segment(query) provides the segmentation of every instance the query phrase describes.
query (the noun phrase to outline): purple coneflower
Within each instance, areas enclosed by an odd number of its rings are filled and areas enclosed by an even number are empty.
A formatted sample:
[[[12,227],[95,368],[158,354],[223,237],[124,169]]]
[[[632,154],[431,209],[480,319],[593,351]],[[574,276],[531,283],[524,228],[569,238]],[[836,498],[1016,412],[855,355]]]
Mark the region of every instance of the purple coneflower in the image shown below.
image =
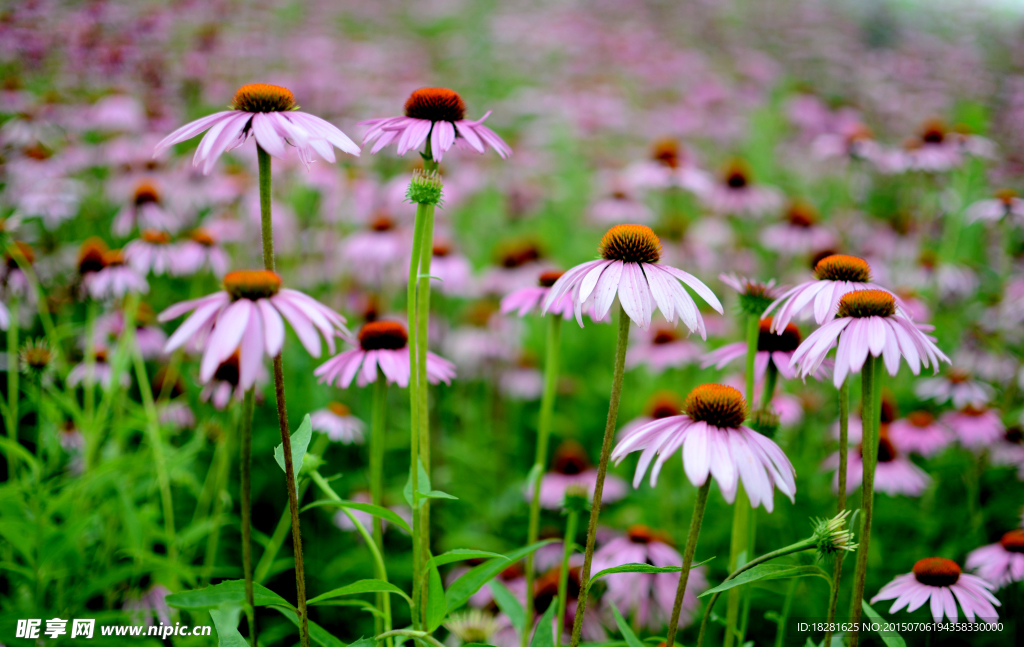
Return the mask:
[[[433,244],[431,268],[431,275],[439,279],[435,289],[444,294],[459,297],[469,296],[474,290],[472,271],[472,267],[468,259],[463,255],[456,252],[447,242],[435,240]]]
[[[649,328],[654,310],[659,309],[668,321],[674,324],[679,318],[692,332],[696,330],[706,339],[706,332],[701,315],[694,301],[679,282],[683,282],[692,289],[719,313],[723,312],[721,304],[712,291],[697,278],[679,269],[658,263],[662,252],[659,238],[650,228],[642,225],[627,224],[614,226],[602,238],[599,248],[602,259],[584,263],[569,270],[554,284],[544,301],[543,312],[547,312],[566,294],[571,294],[577,321],[581,327],[584,308],[590,305],[598,319],[605,319],[617,297],[627,316],[644,330]]]
[[[993,585],[978,576],[962,573],[959,565],[951,560],[939,557],[929,557],[916,562],[911,573],[898,576],[891,582],[883,587],[871,600],[872,605],[875,601],[895,599],[889,613],[894,613],[905,607],[910,613],[930,601],[930,612],[936,623],[942,623],[945,616],[955,623],[958,619],[957,602],[969,621],[996,621],[999,615],[994,607],[1001,605],[991,592]]]
[[[83,361],[71,368],[66,379],[68,387],[74,387],[81,383],[89,387],[99,384],[105,387],[109,386],[113,378],[113,368],[108,361],[108,349],[99,347],[94,350],[92,362]],[[121,386],[126,386],[130,384],[130,375],[126,372],[121,372],[120,377]]]
[[[629,185],[639,189],[666,189],[672,187],[678,187],[697,193],[709,187],[712,181],[708,173],[698,168],[692,155],[676,139],[666,138],[655,142],[652,148],[650,158],[632,165],[625,170],[624,175]]]
[[[264,356],[276,357],[283,348],[285,333],[282,317],[288,321],[310,355],[318,358],[321,352],[320,335],[324,336],[329,352],[335,352],[334,336],[350,337],[343,317],[305,294],[281,287],[281,276],[267,270],[242,270],[228,273],[224,280],[224,290],[205,297],[175,304],[160,314],[158,321],[165,322],[194,311],[168,340],[165,351],[170,352],[194,338],[204,346],[199,378],[205,383],[211,379],[221,363],[239,351],[239,386],[246,391],[254,385]]]
[[[83,285],[87,290],[90,297],[97,300],[109,300],[120,299],[130,292],[144,293],[148,292],[149,286],[145,278],[127,263],[124,254],[121,250],[109,250],[102,254],[102,269],[83,275]]]
[[[669,621],[680,577],[679,573],[622,573],[605,576],[608,587],[603,600],[616,606],[623,615],[634,617],[637,625],[654,631],[664,627]],[[673,546],[668,536],[643,525],[634,525],[628,529],[626,535],[614,538],[594,553],[594,570],[599,571],[629,563],[650,564],[656,566],[676,566],[682,562],[682,556]],[[699,604],[697,596],[708,588],[704,568],[695,568],[690,571],[679,619],[679,626],[686,626],[692,621]]]
[[[648,423],[665,418],[678,415],[683,408],[684,402],[674,391],[657,391],[651,398],[646,406],[643,414],[625,424],[617,433],[616,440],[621,441],[635,430]]]
[[[539,503],[543,508],[556,510],[562,508],[567,490],[573,486],[585,489],[587,498],[593,498],[598,472],[591,464],[588,456],[582,445],[575,441],[568,440],[562,442],[556,450],[554,456],[553,468],[541,478]],[[626,493],[626,483],[616,476],[608,474],[605,479],[602,495],[602,503],[612,503],[623,498]],[[533,499],[533,483],[526,488],[525,495],[527,502]]]
[[[783,195],[774,187],[752,183],[750,167],[741,160],[733,160],[726,167],[719,181],[700,191],[699,195],[708,207],[717,213],[744,216],[759,217],[779,210],[783,202]]]
[[[163,348],[168,336],[160,327],[155,325],[156,317],[152,308],[147,302],[139,302],[136,309],[135,318],[135,337],[137,346],[144,359],[149,360],[161,357],[164,353]],[[96,319],[94,327],[94,341],[98,347],[104,347],[113,342],[121,335],[124,329],[124,315],[122,311],[116,310]]]
[[[961,146],[956,137],[951,136],[944,122],[936,117],[925,122],[917,136],[908,140],[903,147],[909,169],[933,173],[944,172],[961,165],[963,160]]]
[[[335,162],[332,146],[358,157],[361,150],[348,136],[327,121],[308,113],[300,112],[291,91],[280,86],[258,83],[241,86],[236,92],[230,110],[218,112],[188,124],[171,133],[157,144],[154,157],[178,143],[183,142],[207,131],[193,158],[193,165],[198,168],[202,164],[202,174],[208,175],[217,159],[224,153],[240,146],[250,137],[255,137],[257,144],[270,155],[284,160],[287,144],[296,147],[299,157],[307,167],[312,161],[314,152],[327,161]]]
[[[200,401],[209,402],[218,410],[224,410],[232,400],[242,403],[247,389],[243,388],[240,382],[240,351],[235,351],[232,355],[219,364],[210,380],[205,383],[200,393]],[[269,376],[261,361],[258,365],[255,384],[263,384],[268,380]],[[260,401],[262,394],[257,390],[256,400]]]
[[[197,228],[188,233],[188,238],[177,243],[171,248],[171,272],[177,276],[190,276],[207,267],[218,279],[222,278],[226,273],[230,264],[230,258],[213,231],[205,228]]]
[[[393,383],[403,388],[408,386],[410,375],[410,360],[407,346],[408,335],[404,326],[400,323],[392,321],[375,321],[364,324],[358,334],[359,348],[345,351],[321,365],[314,372],[320,383],[334,384],[340,388],[348,388],[355,379],[358,386],[363,387],[377,380],[378,367],[388,383]],[[455,367],[451,362],[427,351],[427,378],[431,384],[443,382],[448,385],[455,376]]]
[[[330,402],[325,408],[314,411],[311,415],[311,424],[313,430],[325,433],[332,441],[347,444],[362,444],[364,440],[363,434],[365,425],[360,419],[353,415],[349,407],[339,402]]]
[[[761,238],[764,247],[788,256],[802,256],[833,248],[836,243],[836,237],[830,230],[819,225],[818,211],[808,201],[796,200],[791,203],[785,214],[785,222],[767,227],[762,231]]]
[[[962,445],[971,449],[983,449],[1000,440],[1005,432],[1005,427],[997,410],[984,407],[976,407],[970,405],[958,411],[948,411],[940,417],[940,423],[953,433]]]
[[[139,238],[128,243],[124,249],[125,261],[140,274],[144,276],[150,273],[157,275],[162,275],[170,271],[173,267],[173,257],[171,244],[171,236],[165,231],[153,229],[147,229],[142,231]]]
[[[454,145],[464,149],[470,149],[483,154],[488,146],[493,149],[504,159],[512,154],[511,148],[494,132],[482,124],[491,115],[490,110],[478,121],[465,120],[465,103],[456,91],[445,88],[421,88],[412,93],[405,103],[403,116],[366,120],[358,123],[370,127],[364,136],[363,144],[377,140],[370,153],[376,153],[389,144],[395,143],[400,157],[410,150],[418,148],[429,140],[432,157],[435,162],[440,162],[444,154]]]
[[[1017,192],[1011,189],[1000,189],[995,193],[995,197],[977,202],[969,206],[964,213],[968,222],[975,222],[979,221],[994,222],[1006,219],[1011,219],[1020,223],[1024,223],[1024,201],[1018,196]]]
[[[655,326],[649,333],[641,337],[640,341],[629,348],[626,355],[625,366],[631,368],[644,364],[653,374],[659,374],[668,368],[677,368],[685,366],[697,359],[701,352],[700,346],[679,334],[675,328],[666,326]]]
[[[514,311],[520,317],[536,312],[540,309],[552,287],[565,272],[558,270],[550,270],[541,273],[538,280],[538,285],[519,288],[510,293],[501,300],[500,310],[503,315]],[[568,294],[562,296],[552,310],[554,314],[559,315],[568,320],[572,318],[574,310],[572,299]]]
[[[842,385],[848,374],[860,372],[868,356],[882,357],[889,375],[897,375],[901,357],[905,358],[912,372],[917,376],[922,365],[938,371],[940,361],[949,362],[948,357],[908,318],[898,311],[894,295],[882,290],[868,289],[848,293],[840,299],[836,318],[812,333],[793,354],[792,363],[798,366],[800,376],[805,377],[818,369],[831,348],[837,345],[833,383],[838,388]]]
[[[899,452],[883,429],[879,436],[877,466],[874,475],[874,489],[895,496],[903,495],[918,498],[924,491],[932,480],[927,474]],[[859,450],[848,453],[848,460],[846,488],[848,494],[856,490],[861,484],[863,476],[863,445]],[[823,464],[826,469],[835,469],[839,464],[839,453],[830,456]],[[833,490],[838,490],[838,473],[833,479]]]
[[[1014,529],[1004,534],[998,542],[981,547],[972,551],[968,554],[965,564],[966,568],[976,572],[978,576],[990,583],[997,589],[1005,587],[1012,583],[1024,580],[1024,530]]]
[[[376,285],[384,283],[397,283],[402,277],[401,262],[408,254],[411,241],[411,232],[399,227],[390,217],[380,213],[369,225],[368,229],[354,232],[342,240],[338,246],[338,256],[348,272],[361,282]]]
[[[591,205],[588,211],[588,215],[593,222],[606,226],[623,222],[648,223],[654,219],[654,213],[649,206],[642,201],[639,196],[633,194],[624,186],[622,181],[618,180],[619,187],[614,185],[609,192]]]
[[[174,231],[179,227],[178,218],[166,208],[162,190],[157,183],[149,178],[137,183],[129,203],[122,207],[114,218],[112,225],[112,233],[118,237],[127,237],[135,228]]]
[[[672,454],[681,449],[685,473],[695,487],[703,486],[711,475],[718,484],[727,502],[733,503],[740,479],[753,508],[763,504],[768,513],[774,511],[773,496],[775,487],[792,501],[795,493],[795,472],[788,458],[773,441],[743,425],[746,418],[746,404],[738,389],[716,384],[705,384],[695,388],[686,399],[682,414],[660,419],[637,428],[619,441],[611,456],[618,464],[629,453],[642,450],[632,485],[636,488],[651,465],[651,486],[656,485],[658,476],[664,464]]]
[[[915,386],[915,393],[919,398],[932,400],[938,404],[942,404],[951,401],[955,408],[960,409],[969,406],[980,408],[985,407],[994,395],[994,390],[987,384],[973,379],[970,373],[958,368],[952,368],[945,375],[931,378],[925,378],[918,380]]]
[[[791,362],[794,353],[801,343],[802,336],[796,325],[788,324],[779,335],[772,332],[773,321],[771,317],[760,320],[756,355],[754,361],[755,378],[760,381],[764,378],[771,364],[785,379],[793,379],[798,375]],[[747,353],[747,342],[743,341],[725,345],[705,355],[701,362],[701,369],[712,365],[720,370],[733,361],[744,358]],[[823,375],[824,371],[819,368],[815,376]]]
[[[913,452],[925,457],[931,457],[939,453],[952,442],[953,438],[946,428],[937,422],[934,416],[927,411],[919,410],[910,413],[904,418],[895,421],[888,425],[889,437],[895,447],[902,452]]]

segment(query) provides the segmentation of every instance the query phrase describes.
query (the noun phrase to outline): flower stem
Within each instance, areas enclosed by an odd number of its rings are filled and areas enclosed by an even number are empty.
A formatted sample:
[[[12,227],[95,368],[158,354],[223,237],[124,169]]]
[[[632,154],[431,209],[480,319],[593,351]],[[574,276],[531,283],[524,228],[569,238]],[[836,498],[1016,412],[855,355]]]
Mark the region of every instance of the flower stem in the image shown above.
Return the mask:
[[[559,371],[559,352],[561,316],[556,314],[547,315],[546,357],[544,383],[540,412],[535,460],[532,473],[536,477],[531,485],[533,492],[530,507],[527,545],[531,545],[537,541],[539,533],[540,509],[540,485],[547,462],[547,456]],[[525,609],[526,627],[532,626],[534,611],[534,596],[533,592],[534,574],[534,553],[530,553],[526,559],[526,605]],[[520,647],[527,647],[529,632],[524,630]]]
[[[840,461],[838,471],[837,513],[842,513],[846,509],[847,487],[848,445],[849,411],[849,380],[845,379],[839,389],[839,422],[840,426],[839,453]],[[839,587],[842,571],[842,555],[836,557],[834,568],[827,623],[828,628],[834,622],[838,600]],[[831,647],[832,631],[827,628],[823,643],[823,647]]]
[[[213,479],[211,486],[212,509],[209,516],[211,523],[211,529],[207,541],[204,557],[204,563],[200,580],[201,585],[209,585],[216,562],[216,557],[220,538],[223,514],[223,499],[222,492],[228,484],[230,475],[230,457],[231,451],[227,439],[223,436],[218,439],[213,459],[214,464],[211,468]]]
[[[859,636],[857,629],[861,618],[863,596],[865,583],[873,507],[875,469],[877,464],[880,420],[880,369],[881,358],[869,356],[862,369],[862,460],[863,464],[861,529],[851,603],[850,622],[854,623],[850,641],[850,647],[857,647]]]
[[[576,537],[579,517],[579,512],[571,508],[567,513],[566,529],[563,542],[563,557],[559,574],[557,608],[557,619],[555,633],[555,647],[561,647],[567,601],[567,589],[569,570],[569,563]],[[524,633],[529,633],[525,629],[528,625],[524,626]]]
[[[95,374],[95,322],[97,314],[98,305],[96,301],[89,298],[87,302],[86,321],[85,354],[84,362],[87,368],[86,373],[91,376]],[[93,419],[95,409],[95,393],[94,384],[90,379],[83,383],[84,394],[83,395],[85,416],[91,425],[95,423]]]
[[[745,377],[746,399],[749,407],[753,407],[755,392],[755,361],[757,350],[760,325],[760,319],[755,315],[748,315],[746,327],[746,337],[747,349],[745,367]]]
[[[418,378],[418,429],[420,458],[428,479],[431,473],[431,453],[429,407],[429,385],[427,377],[427,356],[429,344],[430,287],[429,278],[433,252],[433,233],[435,206],[430,204],[423,205],[425,216],[420,253],[420,265],[417,292],[417,348],[418,360],[417,364]],[[421,569],[430,558],[430,499],[423,499],[420,504],[419,513],[420,519]],[[426,576],[424,572],[421,584],[424,588],[421,598],[421,605],[424,622],[426,622],[428,590],[426,586]]]
[[[387,401],[387,382],[382,370],[378,367],[376,380],[373,387],[373,397],[371,417],[370,460],[370,478],[371,500],[373,504],[379,506],[383,506],[383,468],[385,433],[385,421]],[[380,517],[373,516],[373,540],[382,550],[383,544],[383,525]],[[375,597],[378,609],[383,613],[385,601],[390,599],[389,594],[378,592]],[[383,617],[374,616],[377,634],[383,631]],[[383,574],[378,572],[377,575],[379,579]]]
[[[17,456],[13,448],[18,442],[18,434],[19,414],[18,410],[19,396],[19,382],[18,359],[20,303],[17,296],[12,296],[8,307],[10,314],[10,320],[7,335],[8,355],[7,359],[8,371],[7,376],[8,388],[7,423],[8,435],[12,443],[12,450],[7,453],[9,469],[9,480],[14,480],[17,470]]]
[[[796,588],[799,582],[798,578],[792,578],[789,584],[783,606],[778,620],[776,636],[775,647],[784,647],[787,624]]]
[[[683,557],[682,569],[675,599],[667,631],[666,646],[673,647],[686,587],[705,511],[708,496],[712,479],[709,475],[706,481],[698,490],[695,504]]]
[[[297,592],[297,604],[300,621],[302,647],[309,647],[309,633],[301,534],[295,476],[285,398],[282,355],[278,354],[273,361],[276,402],[285,466],[286,484],[292,521],[292,532]],[[275,267],[271,209],[271,162],[269,154],[258,144],[259,175],[263,255],[265,270],[274,271]]]
[[[597,522],[599,517],[604,485],[615,429],[622,388],[625,358],[628,341],[630,320],[620,303],[618,332],[611,393],[596,482],[594,488],[594,495],[590,513],[583,567],[581,573],[581,593],[575,615],[571,641],[571,647],[578,647],[582,628],[582,623],[586,610],[590,574],[596,536]]]
[[[422,249],[422,239],[426,218],[426,205],[417,205],[414,228],[414,235],[407,290],[408,344],[410,359],[410,378],[409,383],[411,431],[410,441],[411,455],[410,477],[412,488],[412,536],[413,558],[413,588],[412,625],[415,630],[420,627],[419,600],[421,588],[420,575],[422,560],[420,537],[421,532],[420,515],[415,513],[419,504],[419,383],[419,375],[418,366],[419,360],[417,336],[418,327],[417,318],[417,303],[416,299],[420,258]]]
[[[241,520],[243,565],[247,605],[246,611],[252,647],[256,647],[258,637],[255,620],[251,541],[251,450],[252,428],[255,400],[254,387],[245,392],[240,429]]]

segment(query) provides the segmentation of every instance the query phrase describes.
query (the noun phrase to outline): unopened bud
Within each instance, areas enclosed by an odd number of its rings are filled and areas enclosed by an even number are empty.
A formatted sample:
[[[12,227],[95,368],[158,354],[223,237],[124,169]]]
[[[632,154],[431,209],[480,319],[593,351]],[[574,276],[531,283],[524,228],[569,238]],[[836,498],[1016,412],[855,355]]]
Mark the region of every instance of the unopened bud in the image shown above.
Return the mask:
[[[418,169],[413,172],[413,175],[407,193],[407,197],[410,202],[418,204],[423,204],[436,205],[441,203],[443,190],[443,183],[440,175],[435,171],[425,171]]]

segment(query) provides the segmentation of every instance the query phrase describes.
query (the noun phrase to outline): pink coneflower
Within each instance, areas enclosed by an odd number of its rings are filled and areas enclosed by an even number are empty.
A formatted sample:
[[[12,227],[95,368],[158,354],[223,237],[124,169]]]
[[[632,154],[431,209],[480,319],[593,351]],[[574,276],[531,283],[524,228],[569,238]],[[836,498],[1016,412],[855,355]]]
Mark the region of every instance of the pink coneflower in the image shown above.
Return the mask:
[[[437,277],[438,281],[433,288],[444,294],[454,296],[468,296],[472,289],[473,276],[471,264],[465,256],[456,252],[446,241],[434,241],[430,275]]]
[[[540,310],[544,301],[552,287],[565,272],[558,270],[541,272],[538,281],[538,285],[520,288],[510,293],[501,300],[500,307],[501,314],[508,314],[514,311],[520,318]],[[572,318],[574,310],[572,299],[566,293],[552,309],[552,313],[561,316],[567,320]]]
[[[171,251],[171,273],[177,276],[190,276],[207,267],[218,279],[223,278],[227,271],[230,264],[230,257],[212,230],[204,228],[197,228],[188,233],[188,238],[173,245]]]
[[[544,259],[544,252],[535,241],[529,239],[502,242],[497,249],[497,267],[490,268],[481,279],[480,286],[482,293],[496,295],[506,295],[521,288],[535,286],[540,273],[553,269]]]
[[[780,335],[772,332],[772,317],[761,319],[754,364],[756,381],[764,379],[770,364],[786,379],[794,379],[797,373],[791,362],[794,353],[801,343],[802,336],[798,328],[792,324],[787,325]],[[747,357],[747,342],[743,341],[725,345],[705,355],[701,361],[701,368],[712,366],[720,370],[733,361]],[[819,368],[816,377],[825,372]]]
[[[840,299],[836,318],[815,331],[801,344],[791,359],[799,368],[799,375],[804,378],[818,369],[832,347],[837,345],[833,382],[838,389],[849,374],[860,372],[868,356],[883,358],[887,371],[894,376],[899,371],[900,357],[904,357],[914,375],[919,374],[921,366],[932,367],[937,373],[940,362],[949,362],[948,357],[908,318],[897,310],[895,298],[891,293],[881,290],[860,290],[846,294]]]
[[[291,91],[280,86],[258,83],[241,86],[236,92],[230,110],[215,113],[186,125],[173,132],[158,143],[154,153],[154,158],[175,144],[192,138],[205,131],[209,131],[202,139],[193,159],[193,166],[197,168],[202,164],[202,173],[208,176],[218,158],[224,153],[240,146],[250,137],[255,137],[257,144],[270,155],[284,160],[287,145],[296,147],[299,157],[307,167],[313,160],[313,152],[329,162],[335,162],[334,147],[358,157],[361,150],[348,136],[327,121],[308,113],[300,112]]]
[[[733,160],[726,167],[719,181],[702,190],[699,195],[708,207],[717,213],[744,216],[759,217],[780,209],[783,202],[783,195],[773,187],[752,183],[750,167],[741,160]]]
[[[17,297],[23,299],[34,299],[34,293],[30,289],[30,285],[27,277],[21,268],[20,262],[30,266],[35,263],[35,254],[31,246],[21,241],[11,241],[11,248],[4,254],[4,261],[0,268],[0,293],[6,298]]]
[[[172,594],[170,590],[159,584],[155,584],[147,591],[141,594],[128,596],[124,603],[122,610],[131,616],[134,621],[143,621],[147,627],[154,625],[154,617],[160,621],[161,625],[171,625],[171,610],[166,601],[167,595]]]
[[[85,440],[84,436],[74,423],[74,421],[69,419],[59,428],[59,443],[62,449],[69,454],[79,454],[84,450],[85,444]]]
[[[1014,529],[1004,534],[999,541],[974,550],[968,554],[965,564],[966,568],[976,572],[978,576],[990,583],[998,590],[1012,583],[1024,580],[1024,530]]]
[[[649,328],[653,312],[659,308],[668,322],[674,324],[679,318],[691,332],[698,330],[706,340],[706,332],[701,315],[694,301],[679,282],[683,282],[692,289],[719,313],[723,312],[721,304],[712,291],[697,278],[679,269],[658,263],[661,255],[661,241],[650,228],[642,225],[617,225],[609,230],[602,239],[599,248],[602,259],[584,263],[569,270],[557,280],[544,302],[543,311],[550,309],[566,294],[571,294],[576,318],[581,327],[584,308],[591,307],[599,319],[605,318],[617,297],[624,311],[631,320],[645,330]]]
[[[170,271],[173,266],[173,258],[171,244],[171,236],[167,232],[153,229],[142,230],[140,237],[128,243],[124,249],[125,261],[141,275],[153,274],[162,275]]]
[[[603,600],[614,605],[623,615],[634,617],[637,625],[654,631],[664,627],[669,621],[680,578],[680,573],[647,574],[643,573],[621,573],[606,576],[607,590]],[[656,566],[675,566],[682,563],[682,556],[672,545],[668,536],[643,525],[634,525],[628,529],[626,535],[614,538],[595,552],[593,567],[595,572],[629,563],[650,564]],[[708,588],[705,570],[699,567],[691,570],[687,582],[678,626],[686,626],[692,621],[699,604],[697,596]]]
[[[982,407],[978,408],[970,405],[958,411],[948,411],[940,417],[940,423],[955,434],[960,443],[969,449],[982,449],[991,445],[1000,439],[1005,432],[1005,426],[1002,421],[997,410]]]
[[[953,439],[949,432],[942,425],[938,423],[933,415],[926,411],[913,411],[904,418],[892,422],[888,427],[889,437],[895,447],[902,452],[913,452],[925,457],[932,457],[940,452],[951,443]]]
[[[137,227],[144,230],[149,229],[168,231],[175,231],[179,226],[179,219],[167,209],[161,189],[157,183],[149,179],[145,179],[138,182],[134,190],[132,198],[118,213],[113,220],[112,233],[118,237],[126,237]]]
[[[589,218],[594,222],[605,226],[623,222],[632,222],[645,224],[654,219],[654,213],[649,206],[642,201],[639,196],[632,194],[625,186],[615,186],[613,180],[613,185],[609,192],[591,205],[588,210]],[[618,184],[622,184],[621,179]]]
[[[832,231],[818,224],[819,218],[817,210],[809,202],[798,200],[791,203],[786,212],[785,222],[767,227],[762,231],[761,240],[764,247],[789,256],[804,256],[833,248],[836,243],[836,238]]]
[[[653,374],[659,374],[668,368],[677,368],[685,366],[697,359],[701,352],[701,348],[687,338],[680,335],[676,329],[668,326],[655,326],[637,342],[628,348],[625,363],[626,368],[632,368],[644,364]]]
[[[655,485],[663,464],[677,451],[681,449],[685,473],[693,486],[702,487],[711,475],[715,478],[727,502],[734,502],[739,481],[742,481],[753,508],[763,504],[768,513],[774,509],[773,496],[776,487],[792,501],[795,493],[795,472],[787,457],[773,441],[743,425],[746,415],[746,404],[739,391],[731,387],[714,384],[704,384],[691,391],[684,405],[684,414],[669,417],[643,425],[621,439],[610,457],[618,463],[632,451],[643,450],[634,476],[633,487],[638,487],[652,460],[651,485]]]
[[[543,389],[543,375],[538,368],[536,358],[527,353],[522,353],[518,359],[512,366],[505,368],[497,378],[498,388],[503,395],[512,399],[527,400],[535,400],[541,397]]]
[[[157,318],[164,323],[194,310],[169,339],[165,351],[170,352],[192,340],[204,347],[199,377],[204,383],[211,379],[221,363],[239,351],[239,385],[245,391],[253,386],[265,355],[272,358],[280,354],[284,343],[284,327],[282,317],[288,321],[310,355],[318,358],[321,352],[320,335],[324,336],[329,352],[335,352],[334,336],[350,337],[343,317],[305,294],[281,287],[281,279],[276,273],[265,270],[242,270],[226,274],[224,281],[224,290],[202,298],[179,303],[169,307]]]
[[[812,154],[819,159],[828,159],[833,158],[849,160],[863,160],[876,161],[883,151],[874,138],[874,135],[870,128],[863,124],[855,121],[850,121],[842,126],[837,133],[822,134],[811,143]]]
[[[407,258],[411,239],[406,230],[400,227],[387,215],[380,214],[370,224],[368,229],[354,232],[341,241],[338,246],[338,255],[346,270],[363,283],[373,284],[396,283],[404,276],[402,272],[402,261]]]
[[[120,299],[130,292],[143,293],[148,292],[149,286],[145,278],[133,268],[126,264],[125,256],[121,250],[109,250],[102,255],[103,268],[96,271],[83,275],[83,285],[87,290],[90,297],[97,300],[107,300]]]
[[[232,400],[239,402],[243,401],[246,391],[240,383],[240,353],[237,351],[218,365],[212,376],[204,385],[200,393],[200,401],[209,402],[218,410],[224,410]],[[258,366],[255,383],[259,385],[264,383],[270,378],[261,361]],[[257,402],[261,400],[262,395],[257,388],[256,395]]]
[[[964,212],[968,222],[975,222],[980,221],[995,222],[1005,219],[1011,219],[1019,223],[1024,223],[1024,201],[1018,196],[1017,192],[1011,189],[1000,189],[996,193],[994,198],[982,200],[971,205]]]
[[[904,152],[908,161],[908,167],[912,170],[928,172],[944,172],[961,165],[963,160],[961,147],[955,137],[951,137],[942,119],[932,118],[925,122],[917,136],[908,140],[904,146]]]
[[[330,402],[325,408],[314,411],[311,415],[311,423],[313,430],[326,433],[331,440],[345,444],[362,444],[364,440],[363,434],[365,426],[363,422],[353,415],[348,406],[339,402]]]
[[[113,368],[108,361],[109,354],[107,348],[99,347],[94,352],[92,362],[83,361],[71,368],[66,380],[68,387],[74,387],[81,383],[87,386],[93,386],[99,384],[105,387],[109,386],[113,378]],[[130,384],[130,375],[126,372],[122,372],[119,380],[123,387]]]
[[[794,317],[800,315],[805,316],[810,310],[813,301],[813,312],[815,321],[820,325],[832,320],[836,315],[841,298],[848,293],[860,290],[884,290],[871,282],[871,274],[869,264],[861,258],[844,255],[830,255],[817,262],[814,269],[815,280],[802,283],[788,290],[771,303],[764,312],[763,316],[773,315],[773,331],[781,334]]]
[[[874,478],[874,489],[892,496],[903,496],[917,497],[921,495],[932,480],[928,475],[898,451],[883,429],[879,434],[878,460]],[[848,494],[856,490],[861,484],[863,476],[862,446],[858,451],[849,451],[848,457],[846,490]],[[839,454],[835,453],[828,457],[822,465],[827,469],[836,469],[839,464]],[[838,473],[833,478],[833,491],[838,490]]]
[[[998,614],[994,606],[1000,606],[999,602],[992,594],[993,585],[979,577],[962,573],[959,565],[947,558],[931,557],[916,561],[911,573],[898,576],[870,600],[873,605],[876,601],[896,599],[888,613],[894,613],[905,607],[911,613],[930,600],[930,612],[936,623],[942,623],[944,615],[954,623],[958,622],[957,602],[969,621],[997,621]]]
[[[632,165],[625,170],[624,175],[628,185],[638,189],[665,189],[671,187],[678,187],[697,193],[709,187],[712,181],[708,173],[697,168],[693,158],[681,143],[671,137],[656,141],[652,148],[650,158]]]
[[[139,302],[135,313],[135,337],[136,343],[143,358],[148,360],[157,358],[163,355],[163,348],[167,338],[166,333],[159,327],[154,325],[156,317],[152,308],[147,302]],[[116,310],[96,318],[94,329],[94,339],[97,345],[104,347],[113,342],[121,335],[124,329],[124,315],[122,311]]]
[[[195,414],[186,402],[182,401],[173,401],[158,405],[159,421],[161,424],[176,430],[189,429],[195,426],[196,421]]]
[[[410,360],[407,346],[408,336],[404,325],[393,321],[375,321],[364,324],[358,335],[359,348],[345,351],[321,365],[313,372],[319,383],[333,384],[341,388],[349,388],[355,378],[358,386],[363,387],[377,380],[379,368],[388,383],[404,388],[408,386],[410,375]],[[428,351],[427,356],[427,380],[434,385],[443,382],[449,385],[455,376],[455,366],[450,362]]]
[[[960,409],[969,406],[980,408],[985,407],[994,395],[994,389],[987,384],[973,379],[970,373],[959,368],[952,368],[942,376],[918,380],[915,386],[915,393],[919,398],[932,400],[938,404],[943,404],[951,401],[955,408]]]
[[[552,471],[547,472],[541,479],[539,501],[543,508],[556,510],[562,508],[567,490],[572,487],[582,488],[586,490],[588,500],[593,498],[598,472],[591,464],[584,447],[575,441],[568,440],[562,442],[555,451]],[[602,503],[612,503],[623,498],[626,493],[626,482],[611,474],[606,474],[602,496]],[[533,495],[533,486],[532,481],[524,493],[527,502],[532,501]]]
[[[465,120],[465,103],[456,91],[444,88],[422,88],[413,92],[405,103],[404,116],[366,120],[358,123],[370,127],[362,139],[365,145],[377,139],[370,153],[376,153],[389,144],[396,143],[400,157],[410,150],[417,149],[429,140],[432,157],[435,162],[440,162],[444,154],[454,145],[464,149],[470,149],[483,154],[488,146],[493,149],[504,159],[512,154],[511,148],[494,132],[482,124],[491,115],[490,110],[478,121]]]
[[[673,416],[677,416],[683,411],[684,401],[672,391],[658,391],[649,399],[643,414],[625,424],[616,434],[616,440],[621,441],[635,430],[642,426],[654,421]]]

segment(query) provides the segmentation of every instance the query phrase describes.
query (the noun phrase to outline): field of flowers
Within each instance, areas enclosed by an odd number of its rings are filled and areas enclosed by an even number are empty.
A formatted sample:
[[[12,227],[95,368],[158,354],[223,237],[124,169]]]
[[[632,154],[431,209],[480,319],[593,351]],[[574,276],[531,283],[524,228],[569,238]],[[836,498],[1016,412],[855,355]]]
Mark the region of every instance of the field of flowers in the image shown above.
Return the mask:
[[[1023,645],[1024,635],[1024,197],[1024,13],[982,2],[661,0],[191,1],[20,0],[0,6],[0,450],[0,646],[79,644],[367,647],[538,647]]]

